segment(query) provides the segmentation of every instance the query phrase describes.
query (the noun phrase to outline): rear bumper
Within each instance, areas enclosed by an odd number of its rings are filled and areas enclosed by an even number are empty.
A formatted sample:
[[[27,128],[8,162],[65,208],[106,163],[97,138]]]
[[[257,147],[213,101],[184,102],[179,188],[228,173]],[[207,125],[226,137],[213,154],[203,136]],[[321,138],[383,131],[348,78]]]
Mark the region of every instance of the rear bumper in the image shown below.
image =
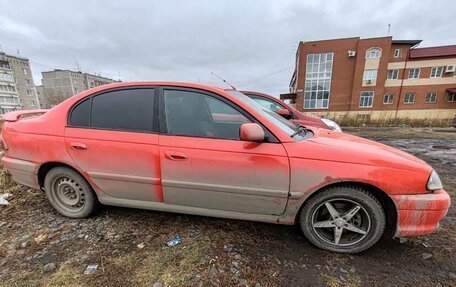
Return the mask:
[[[39,164],[32,162],[3,156],[1,160],[2,163],[13,177],[14,181],[23,185],[31,187],[36,189],[40,189],[40,186],[38,182],[38,178],[37,174],[38,172]]]
[[[451,203],[450,195],[445,190],[441,189],[442,190],[437,190],[432,193],[413,195],[393,195],[392,197],[396,205],[398,213],[398,219],[395,237],[400,237],[417,236],[432,233],[439,227],[439,222],[447,213]]]

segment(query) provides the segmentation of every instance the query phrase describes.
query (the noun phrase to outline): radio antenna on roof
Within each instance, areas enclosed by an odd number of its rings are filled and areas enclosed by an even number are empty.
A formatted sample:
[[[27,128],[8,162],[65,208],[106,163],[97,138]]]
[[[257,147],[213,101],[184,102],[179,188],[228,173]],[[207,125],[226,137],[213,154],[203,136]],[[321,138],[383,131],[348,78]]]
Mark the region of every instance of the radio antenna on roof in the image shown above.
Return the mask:
[[[221,77],[213,72],[210,73],[212,74],[220,79],[225,83],[231,87],[232,89],[236,91],[237,89],[226,81],[226,80]]]

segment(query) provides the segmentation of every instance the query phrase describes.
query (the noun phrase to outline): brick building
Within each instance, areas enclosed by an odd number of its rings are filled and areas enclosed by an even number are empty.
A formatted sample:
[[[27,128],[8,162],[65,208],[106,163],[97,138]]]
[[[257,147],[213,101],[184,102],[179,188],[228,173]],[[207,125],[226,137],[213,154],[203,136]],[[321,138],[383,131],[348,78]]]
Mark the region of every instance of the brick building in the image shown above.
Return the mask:
[[[394,40],[390,37],[362,39],[351,38],[304,42],[300,42],[296,55],[296,66],[290,84],[290,93],[280,95],[282,99],[290,99],[300,111],[322,115],[337,119],[348,117],[355,117],[359,119],[416,118],[434,118],[443,119],[452,118],[456,113],[456,45],[424,48],[417,48],[421,40]]]

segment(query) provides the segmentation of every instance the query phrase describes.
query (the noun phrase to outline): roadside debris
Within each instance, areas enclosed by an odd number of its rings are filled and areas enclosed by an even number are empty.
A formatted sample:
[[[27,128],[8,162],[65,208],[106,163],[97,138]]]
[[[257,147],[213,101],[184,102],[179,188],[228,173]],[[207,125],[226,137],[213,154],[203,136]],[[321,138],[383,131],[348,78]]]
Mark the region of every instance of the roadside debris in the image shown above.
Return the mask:
[[[432,254],[428,253],[422,253],[422,258],[424,259],[428,259],[432,257]]]
[[[86,268],[84,272],[84,275],[89,275],[96,271],[98,267],[98,264],[96,263],[94,264],[89,264]]]
[[[11,204],[6,200],[8,199],[13,195],[9,193],[3,193],[5,194],[1,194],[0,197],[0,205],[7,205]]]
[[[44,266],[43,268],[44,272],[49,272],[53,271],[56,267],[57,266],[53,263],[49,263],[45,265]]]
[[[145,245],[144,243],[141,243],[137,245],[137,248],[142,249],[146,246]]]
[[[168,247],[172,247],[181,243],[182,243],[182,239],[178,236],[175,236],[172,240],[168,241],[167,244]]]

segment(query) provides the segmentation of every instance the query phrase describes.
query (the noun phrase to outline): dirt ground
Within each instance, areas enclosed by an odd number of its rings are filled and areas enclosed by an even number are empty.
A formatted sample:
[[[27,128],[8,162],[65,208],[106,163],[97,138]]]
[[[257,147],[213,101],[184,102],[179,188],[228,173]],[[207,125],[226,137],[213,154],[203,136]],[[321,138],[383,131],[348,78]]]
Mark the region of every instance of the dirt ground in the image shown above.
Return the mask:
[[[13,195],[10,207],[0,207],[0,286],[240,286],[456,286],[456,209],[453,204],[438,233],[404,241],[384,239],[372,248],[358,255],[343,255],[326,252],[313,247],[301,234],[297,227],[201,217],[112,207],[105,207],[94,217],[83,220],[68,219],[56,213],[47,201],[43,193],[12,184],[3,176],[1,186]],[[351,128],[346,132],[376,140],[409,152],[425,160],[433,166],[440,175],[445,187],[454,200],[456,196],[456,129],[359,128]],[[182,244],[167,248],[165,243],[177,235],[183,239]],[[83,275],[87,264],[98,264],[98,269],[90,275]]]

